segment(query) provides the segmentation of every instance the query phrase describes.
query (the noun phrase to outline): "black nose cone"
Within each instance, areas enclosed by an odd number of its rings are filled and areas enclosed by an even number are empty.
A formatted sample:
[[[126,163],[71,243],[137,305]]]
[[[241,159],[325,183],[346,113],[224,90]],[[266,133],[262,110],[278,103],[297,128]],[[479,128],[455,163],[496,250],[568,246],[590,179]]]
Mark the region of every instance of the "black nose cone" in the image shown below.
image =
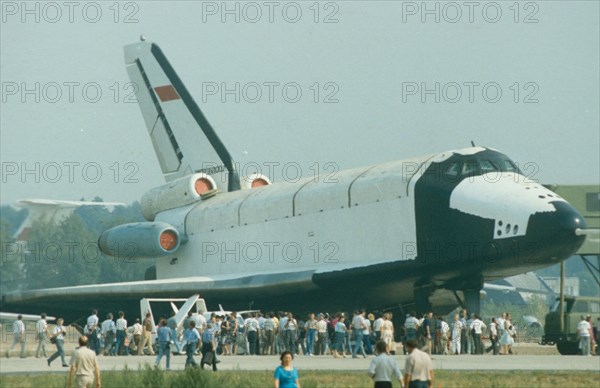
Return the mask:
[[[527,230],[526,237],[529,243],[534,244],[538,258],[552,262],[563,260],[574,254],[581,247],[586,237],[575,234],[577,229],[586,229],[586,224],[584,218],[576,209],[566,202],[557,202],[552,203],[557,211],[549,212],[543,212],[535,214],[531,217]]]

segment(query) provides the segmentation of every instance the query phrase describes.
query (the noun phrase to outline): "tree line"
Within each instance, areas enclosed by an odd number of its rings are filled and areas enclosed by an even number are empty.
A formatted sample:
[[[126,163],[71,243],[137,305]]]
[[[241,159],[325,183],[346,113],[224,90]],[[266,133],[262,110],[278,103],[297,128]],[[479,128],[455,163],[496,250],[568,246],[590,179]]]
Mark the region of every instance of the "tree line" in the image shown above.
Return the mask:
[[[126,206],[117,206],[112,211],[100,206],[86,206],[77,208],[69,216],[57,223],[53,221],[34,220],[27,236],[27,241],[16,241],[14,234],[27,216],[27,209],[16,210],[10,206],[1,206],[0,211],[0,238],[2,245],[0,265],[0,294],[21,290],[143,280],[147,269],[155,264],[155,259],[134,259],[116,258],[104,255],[97,247],[97,241],[101,233],[105,230],[124,223],[144,221],[138,201]],[[94,202],[103,202],[101,198],[95,198]]]

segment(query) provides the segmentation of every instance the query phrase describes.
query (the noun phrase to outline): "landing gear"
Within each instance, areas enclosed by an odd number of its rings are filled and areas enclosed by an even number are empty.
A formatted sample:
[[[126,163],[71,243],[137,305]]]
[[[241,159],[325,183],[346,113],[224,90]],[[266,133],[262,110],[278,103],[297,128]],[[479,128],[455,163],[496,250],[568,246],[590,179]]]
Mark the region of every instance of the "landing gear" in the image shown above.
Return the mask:
[[[423,285],[419,286],[415,285],[414,290],[414,303],[416,308],[417,316],[421,316],[426,313],[430,311],[432,307],[430,303],[429,298],[433,290],[431,286]]]
[[[481,291],[483,287],[482,285],[479,286],[471,284],[469,285],[463,285],[453,290],[456,300],[461,307],[466,309],[469,315],[472,314],[476,314],[479,316],[481,308]],[[458,293],[459,290],[462,290],[463,295],[464,299],[461,299]]]
[[[465,302],[465,306],[469,314],[477,314],[479,317],[481,306],[481,297],[480,293],[481,289],[467,289],[463,291]]]

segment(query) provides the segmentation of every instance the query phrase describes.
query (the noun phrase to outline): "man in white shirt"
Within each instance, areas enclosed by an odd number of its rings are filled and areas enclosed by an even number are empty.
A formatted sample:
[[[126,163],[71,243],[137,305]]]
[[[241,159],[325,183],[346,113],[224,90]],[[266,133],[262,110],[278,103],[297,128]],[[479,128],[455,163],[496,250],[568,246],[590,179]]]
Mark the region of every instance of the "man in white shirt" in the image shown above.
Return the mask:
[[[473,319],[469,328],[473,331],[472,335],[474,344],[474,353],[479,355],[483,354],[483,346],[481,336],[482,338],[482,330],[486,328],[486,324],[481,321],[477,315],[473,314]]]
[[[383,341],[378,341],[376,344],[377,357],[373,358],[368,369],[368,374],[374,381],[374,388],[392,388],[392,377],[395,377],[399,381],[401,386],[403,387],[402,374],[396,361],[393,356],[387,355],[387,344]]]
[[[289,311],[287,318],[284,322],[284,337],[283,335],[285,345],[285,349],[292,352],[293,354],[297,355],[297,351],[295,343],[297,336],[297,329],[298,327],[296,319],[293,318],[293,314]]]
[[[365,350],[367,354],[373,354],[373,348],[371,342],[370,333],[371,335],[371,323],[370,319],[364,319],[363,341],[363,345]]]
[[[377,341],[381,340],[381,327],[384,321],[382,312],[381,314],[380,312],[379,315],[378,319],[375,320],[373,324],[373,330],[375,333],[376,342],[379,342]]]
[[[260,355],[259,343],[260,333],[260,328],[258,320],[256,319],[256,315],[251,314],[245,321],[244,325],[245,327],[245,332],[249,346],[250,355]]]
[[[200,334],[207,328],[207,321],[205,317],[201,314],[199,313],[197,314],[193,314],[191,318],[195,323],[196,324],[196,328]],[[188,326],[189,328],[189,323]]]
[[[410,312],[412,313],[407,314],[404,325],[406,331],[407,339],[408,340],[415,339],[416,341],[419,327],[419,321],[415,316],[415,312]]]
[[[125,349],[125,355],[129,355],[129,348],[124,346],[126,335],[127,337],[127,321],[124,316],[124,312],[120,310],[118,314],[120,318],[116,320],[116,342],[115,351],[116,355],[120,355],[122,345]]]
[[[586,356],[590,356],[590,330],[591,328],[589,323],[586,319],[582,314],[580,321],[577,326],[579,342],[579,347],[581,351],[581,355]]]
[[[89,348],[95,351],[97,356],[100,352],[100,345],[98,337],[98,330],[97,332],[99,322],[98,313],[98,309],[93,309],[91,315],[87,319],[86,329],[84,332],[88,339],[88,348]]]
[[[47,364],[50,368],[51,363],[57,358],[60,357],[62,362],[62,367],[69,367],[65,360],[64,345],[64,338],[67,333],[66,329],[63,325],[64,321],[63,318],[57,318],[57,324],[53,329],[51,338],[55,338],[54,342],[58,350],[47,359]]]
[[[319,319],[317,323],[317,346],[315,355],[324,355],[326,354],[328,338],[327,323],[325,319],[324,315],[320,314]]]
[[[363,344],[363,331],[365,327],[364,322],[365,321],[364,316],[364,310],[356,311],[354,316],[352,322],[353,335],[355,340],[355,345],[352,351],[352,358],[358,358],[357,353],[360,348],[362,354],[365,359],[366,355]]]
[[[432,361],[429,355],[421,350],[417,349],[417,341],[411,340],[407,342],[407,349],[409,353],[408,357],[406,358],[404,372],[404,386],[409,387],[409,386],[422,387],[426,386],[431,387],[433,386],[433,381],[434,375]]]
[[[491,342],[491,346],[485,350],[488,352],[493,351],[493,355],[498,355],[498,351],[499,351],[498,347],[499,333],[498,326],[496,320],[497,319],[493,317],[489,327],[489,338]]]
[[[36,331],[38,338],[39,344],[38,342],[38,347],[36,353],[36,358],[41,358],[40,354],[41,352],[46,359],[48,357],[46,352],[45,345],[45,340],[48,335],[48,326],[46,320],[46,314],[41,312],[41,319],[36,322]]]
[[[116,331],[116,327],[114,322],[112,313],[108,313],[105,321],[102,322],[101,327],[101,333],[104,339],[104,356],[114,356],[113,348]]]
[[[13,343],[9,350],[7,351],[6,356],[8,358],[11,352],[16,345],[20,343],[21,347],[21,351],[20,355],[21,359],[26,357],[25,352],[26,339],[25,330],[25,326],[22,320],[22,315],[19,314],[16,321],[14,321],[13,326],[13,333],[14,337],[13,339]]]

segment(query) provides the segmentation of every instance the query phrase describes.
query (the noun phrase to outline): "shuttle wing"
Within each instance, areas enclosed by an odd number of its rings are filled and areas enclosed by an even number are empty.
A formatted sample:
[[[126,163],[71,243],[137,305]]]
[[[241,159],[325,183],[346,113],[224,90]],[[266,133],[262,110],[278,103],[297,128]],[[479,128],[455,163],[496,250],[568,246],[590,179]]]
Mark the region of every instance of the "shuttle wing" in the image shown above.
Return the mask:
[[[247,274],[235,277],[190,277],[131,282],[88,285],[20,291],[4,295],[2,299],[3,308],[15,306],[27,306],[28,310],[43,308],[49,312],[60,311],[86,311],[92,306],[107,305],[113,310],[124,304],[139,304],[139,300],[143,298],[162,297],[188,297],[192,294],[200,294],[204,298],[226,298],[230,300],[241,294],[247,297],[264,295],[270,293],[282,293],[318,288],[312,281],[313,271],[301,271],[265,274]]]

